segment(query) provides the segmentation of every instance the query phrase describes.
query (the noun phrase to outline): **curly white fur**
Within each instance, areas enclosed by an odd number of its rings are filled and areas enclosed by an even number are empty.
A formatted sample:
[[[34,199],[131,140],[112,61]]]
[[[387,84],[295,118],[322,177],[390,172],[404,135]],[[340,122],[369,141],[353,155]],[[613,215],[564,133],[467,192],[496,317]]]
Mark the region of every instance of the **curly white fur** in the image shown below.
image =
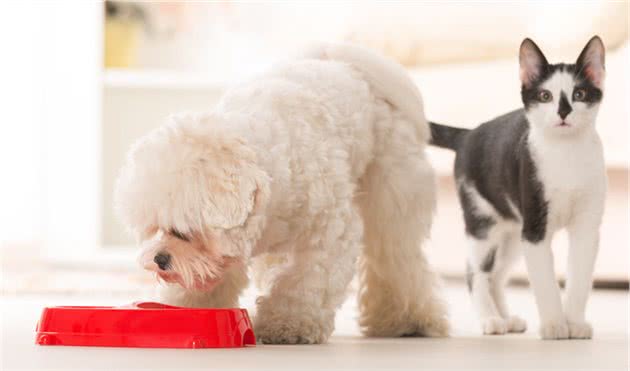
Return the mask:
[[[131,150],[117,185],[116,199],[121,216],[144,244],[144,267],[158,271],[163,279],[184,286],[169,285],[163,299],[173,304],[199,306],[232,306],[248,280],[243,266],[264,253],[284,253],[283,264],[256,264],[257,268],[267,270],[265,294],[258,299],[255,328],[258,339],[267,343],[324,343],[334,329],[334,313],[344,300],[346,289],[353,276],[357,260],[361,255],[360,323],[366,334],[376,336],[426,335],[445,336],[448,331],[445,307],[436,292],[436,279],[420,249],[429,232],[435,205],[434,175],[424,153],[428,135],[420,94],[401,67],[361,48],[344,45],[328,45],[316,47],[304,58],[293,60],[229,91],[211,113],[173,116],[169,123],[140,140]],[[172,261],[163,270],[152,262],[159,251],[170,255]],[[200,287],[214,287],[211,292],[199,292]]]

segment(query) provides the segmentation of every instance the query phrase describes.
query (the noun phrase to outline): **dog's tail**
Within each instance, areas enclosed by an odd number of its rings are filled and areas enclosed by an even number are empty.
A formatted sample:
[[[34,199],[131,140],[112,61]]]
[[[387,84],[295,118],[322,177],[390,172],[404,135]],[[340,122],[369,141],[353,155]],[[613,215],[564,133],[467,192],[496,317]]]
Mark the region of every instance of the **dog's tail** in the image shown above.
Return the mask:
[[[429,131],[427,122],[424,115],[423,102],[420,92],[403,67],[392,60],[386,58],[366,48],[349,44],[320,44],[309,49],[304,56],[315,59],[334,60],[346,63],[360,71],[368,82],[374,89],[379,94],[387,101],[402,112],[416,125],[418,134],[421,140],[426,143],[429,139]]]
[[[463,139],[470,130],[468,129],[458,128],[430,122],[430,126],[431,136],[430,144],[440,147],[449,149],[453,150],[457,150],[461,143]]]

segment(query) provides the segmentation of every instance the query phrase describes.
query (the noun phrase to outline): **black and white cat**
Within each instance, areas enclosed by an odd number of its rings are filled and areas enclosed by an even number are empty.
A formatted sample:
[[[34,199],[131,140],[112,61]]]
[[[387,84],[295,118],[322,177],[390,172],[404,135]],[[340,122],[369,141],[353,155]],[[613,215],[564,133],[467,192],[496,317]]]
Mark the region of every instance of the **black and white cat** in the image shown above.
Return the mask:
[[[592,327],[585,319],[585,307],[592,284],[592,274],[598,249],[599,233],[606,191],[606,178],[602,144],[595,128],[595,121],[603,94],[605,49],[601,39],[595,35],[587,44],[574,64],[549,64],[541,51],[531,39],[525,39],[520,46],[520,77],[522,84],[521,94],[524,108],[500,116],[472,130],[462,129],[431,123],[432,144],[456,150],[455,177],[470,245],[470,252],[467,264],[469,288],[485,334],[500,334],[526,331],[526,321],[508,313],[504,295],[504,287],[510,267],[521,252],[525,255],[529,278],[535,294],[541,324],[540,335],[545,339],[592,338]],[[550,242],[554,232],[567,228],[570,242],[566,294],[563,307],[555,274]]]

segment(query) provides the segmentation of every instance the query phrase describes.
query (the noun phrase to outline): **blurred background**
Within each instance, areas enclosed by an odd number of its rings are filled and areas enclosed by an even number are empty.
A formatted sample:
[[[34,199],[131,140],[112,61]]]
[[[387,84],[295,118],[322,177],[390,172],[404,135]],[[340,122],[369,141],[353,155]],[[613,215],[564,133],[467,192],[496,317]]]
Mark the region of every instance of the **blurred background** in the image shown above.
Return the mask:
[[[146,292],[156,282],[136,266],[134,242],[117,220],[112,209],[113,184],[130,143],[162,122],[170,112],[209,110],[230,84],[242,80],[295,53],[312,41],[344,41],[364,45],[403,63],[423,93],[427,117],[438,122],[471,127],[520,106],[517,56],[519,43],[525,36],[535,39],[550,61],[573,62],[591,35],[600,34],[607,47],[607,82],[598,125],[604,144],[610,185],[596,277],[599,286],[628,287],[629,220],[628,189],[630,98],[627,2],[580,2],[569,5],[563,2],[423,3],[247,3],[125,2],[9,2],[0,13],[2,56],[0,75],[3,114],[0,126],[0,244],[3,295],[42,293]],[[462,222],[451,178],[452,154],[432,148],[430,155],[439,176],[439,204],[433,235],[427,249],[440,274],[449,279],[462,280],[466,253]],[[562,234],[555,245],[558,273],[561,278],[565,270],[566,238]],[[522,266],[515,279],[524,280]]]

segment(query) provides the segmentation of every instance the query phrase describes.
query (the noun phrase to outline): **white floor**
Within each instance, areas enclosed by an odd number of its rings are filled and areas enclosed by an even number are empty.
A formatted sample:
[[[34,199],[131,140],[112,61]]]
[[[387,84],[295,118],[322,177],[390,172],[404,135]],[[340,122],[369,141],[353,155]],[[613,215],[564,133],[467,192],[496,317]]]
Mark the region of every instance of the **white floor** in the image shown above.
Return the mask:
[[[451,305],[451,317],[454,330],[451,339],[400,338],[396,339],[370,339],[361,337],[356,326],[354,298],[350,298],[339,314],[335,333],[328,344],[316,346],[259,346],[242,349],[215,349],[193,350],[66,347],[46,347],[34,345],[34,328],[42,307],[53,305],[115,305],[124,304],[139,299],[121,296],[75,297],[53,296],[0,297],[2,318],[1,370],[32,369],[88,370],[97,369],[120,370],[124,369],[177,370],[198,368],[206,370],[253,369],[285,370],[324,369],[414,369],[431,370],[472,369],[543,370],[628,370],[628,293],[624,291],[597,291],[592,297],[589,308],[589,316],[597,333],[595,339],[583,341],[540,341],[535,334],[537,323],[533,298],[526,289],[510,288],[510,303],[515,312],[529,320],[530,329],[526,334],[503,336],[480,336],[465,288],[458,285],[446,287],[446,296]],[[245,298],[245,306],[253,303],[253,294]]]

